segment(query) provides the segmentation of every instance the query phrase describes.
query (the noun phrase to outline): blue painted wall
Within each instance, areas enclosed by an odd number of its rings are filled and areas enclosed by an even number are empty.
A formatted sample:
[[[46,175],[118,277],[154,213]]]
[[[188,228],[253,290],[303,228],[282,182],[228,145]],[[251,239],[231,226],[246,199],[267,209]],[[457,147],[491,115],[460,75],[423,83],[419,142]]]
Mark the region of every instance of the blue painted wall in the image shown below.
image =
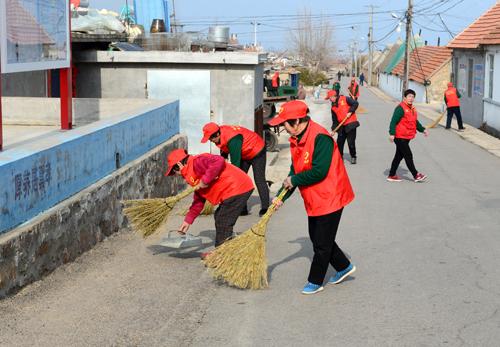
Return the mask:
[[[136,23],[143,25],[146,32],[150,32],[150,30],[153,19],[163,19],[165,23],[166,32],[170,32],[170,19],[167,0],[134,0],[134,10]]]
[[[143,114],[111,118],[56,135],[39,142],[14,148],[0,153],[0,234],[28,220],[87,187],[116,170],[116,159],[118,153],[121,166],[135,159],[179,133],[179,103],[176,101],[162,106],[146,108]]]

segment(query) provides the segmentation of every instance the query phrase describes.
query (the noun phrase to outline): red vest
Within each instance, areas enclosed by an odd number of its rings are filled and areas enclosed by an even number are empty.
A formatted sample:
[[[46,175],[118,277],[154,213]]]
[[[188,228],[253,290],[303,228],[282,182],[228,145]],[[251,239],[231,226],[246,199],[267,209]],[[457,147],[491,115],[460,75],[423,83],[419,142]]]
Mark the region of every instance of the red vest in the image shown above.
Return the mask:
[[[346,116],[349,111],[350,107],[347,103],[346,97],[342,95],[339,98],[338,103],[336,106],[332,106],[332,110],[336,113],[337,119],[340,123]],[[355,113],[354,113],[345,121],[344,125],[346,125],[357,121],[357,117]]]
[[[229,198],[248,192],[254,188],[253,184],[249,176],[240,169],[229,163],[225,163],[225,166],[218,177],[206,188],[200,189],[197,192],[212,204],[217,205]],[[194,160],[198,157],[211,155],[206,153],[189,157],[187,163],[181,171],[181,173],[187,183],[192,186],[197,186],[201,178],[197,176],[194,170]]]
[[[354,82],[354,84],[350,84],[348,88],[349,92],[350,92],[351,96],[352,97],[356,99],[359,97],[359,90],[357,82]],[[356,91],[357,88],[357,93]]]
[[[455,107],[460,106],[460,102],[457,93],[456,88],[452,87],[449,87],[445,92],[446,101],[447,107]]]
[[[305,208],[308,216],[322,216],[336,211],[342,208],[351,202],[354,198],[354,194],[344,165],[336,144],[334,140],[334,147],[332,161],[327,176],[321,181],[309,186],[298,186],[304,201]],[[300,141],[293,137],[289,138],[293,167],[296,174],[312,169],[312,165],[315,141],[316,137],[320,134],[329,135],[328,131],[324,128],[311,120],[305,132]]]
[[[401,102],[400,105],[403,109],[404,115],[396,126],[396,130],[395,137],[403,139],[413,139],[415,136],[417,128],[416,124],[417,122],[417,112],[415,107],[407,105],[405,102]]]
[[[225,153],[229,153],[228,143],[234,136],[239,135],[243,135],[242,151],[241,156],[242,160],[251,160],[263,149],[265,144],[263,139],[255,132],[243,127],[237,126],[226,125],[222,125],[220,128],[220,143],[216,145]]]
[[[279,73],[278,75],[277,73],[273,75],[272,80],[272,87],[275,88],[279,87],[279,83],[278,81],[279,77]]]

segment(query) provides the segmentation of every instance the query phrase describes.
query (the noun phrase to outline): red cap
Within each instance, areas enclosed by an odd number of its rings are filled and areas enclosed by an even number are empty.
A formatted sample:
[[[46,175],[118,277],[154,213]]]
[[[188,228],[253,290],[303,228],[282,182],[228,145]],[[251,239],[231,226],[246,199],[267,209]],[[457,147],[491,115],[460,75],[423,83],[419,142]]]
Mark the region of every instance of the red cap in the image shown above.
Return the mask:
[[[167,157],[167,161],[168,167],[167,171],[165,172],[165,176],[169,176],[170,175],[173,168],[177,163],[181,161],[189,155],[185,149],[176,149],[172,151],[171,151]]]
[[[294,119],[298,119],[303,118],[307,116],[308,108],[307,104],[301,101],[297,100],[293,100],[285,103],[282,105],[277,116],[269,121],[268,124],[272,126],[276,126],[288,120]]]
[[[452,82],[448,82],[447,86],[448,84],[448,87],[453,87],[453,83]]]
[[[208,122],[203,128],[203,137],[201,141],[201,143],[205,143],[209,140],[210,136],[217,132],[219,129],[219,125],[213,122]]]

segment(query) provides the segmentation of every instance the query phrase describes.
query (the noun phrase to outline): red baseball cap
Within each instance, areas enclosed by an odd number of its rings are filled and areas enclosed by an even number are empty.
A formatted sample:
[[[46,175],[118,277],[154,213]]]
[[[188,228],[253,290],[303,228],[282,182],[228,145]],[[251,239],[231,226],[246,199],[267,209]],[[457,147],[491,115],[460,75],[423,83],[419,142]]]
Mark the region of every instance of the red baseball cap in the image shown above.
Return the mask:
[[[176,149],[172,151],[171,151],[167,157],[167,161],[168,167],[167,171],[165,172],[165,176],[169,176],[170,175],[173,168],[177,163],[181,161],[189,155],[185,149]]]
[[[203,128],[203,137],[201,141],[201,143],[205,143],[209,140],[210,136],[217,132],[219,129],[219,125],[213,122],[208,122]]]
[[[282,105],[277,116],[269,121],[268,124],[272,126],[277,126],[288,120],[294,119],[298,119],[306,117],[308,112],[308,108],[307,104],[301,101],[297,100],[293,100],[285,103]]]

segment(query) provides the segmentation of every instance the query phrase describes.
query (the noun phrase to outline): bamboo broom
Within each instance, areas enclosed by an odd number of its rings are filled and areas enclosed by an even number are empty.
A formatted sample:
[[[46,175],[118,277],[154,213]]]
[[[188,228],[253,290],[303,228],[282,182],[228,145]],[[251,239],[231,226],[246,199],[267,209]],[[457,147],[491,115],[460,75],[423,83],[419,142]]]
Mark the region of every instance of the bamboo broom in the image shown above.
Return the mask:
[[[439,124],[439,123],[446,113],[448,111],[444,111],[441,115],[434,120],[431,124],[426,126],[426,129],[433,128],[438,124]]]
[[[215,207],[207,200],[206,199],[205,204],[203,209],[200,213],[200,215],[210,215],[214,214]],[[178,214],[184,216],[189,212],[189,207],[187,207]]]
[[[188,196],[195,191],[196,187],[190,187],[176,195],[165,198],[127,200],[121,201],[125,207],[123,211],[130,221],[134,229],[139,232],[145,237],[152,235],[167,218],[170,212],[178,201]]]
[[[204,264],[210,269],[211,274],[215,279],[224,281],[230,285],[243,289],[260,289],[268,287],[267,272],[267,262],[265,252],[265,237],[268,221],[276,210],[277,206],[274,202],[261,219],[248,230],[236,237],[225,242],[217,248],[203,260]],[[288,190],[284,188],[277,198],[278,200],[282,200]]]

